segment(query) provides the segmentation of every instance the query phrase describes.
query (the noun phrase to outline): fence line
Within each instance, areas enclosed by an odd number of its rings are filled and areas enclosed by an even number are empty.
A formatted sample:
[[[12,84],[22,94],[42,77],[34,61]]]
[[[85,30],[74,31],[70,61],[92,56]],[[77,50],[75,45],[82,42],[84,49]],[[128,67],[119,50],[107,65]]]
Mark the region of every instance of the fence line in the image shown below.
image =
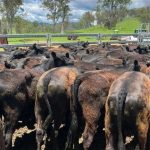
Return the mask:
[[[35,37],[39,38],[43,37],[47,37],[47,34],[2,34],[1,33],[0,38],[35,38]]]
[[[49,34],[2,34],[1,33],[0,38],[33,38],[37,37],[38,38],[51,36],[52,37],[66,37],[70,35],[77,36],[100,36],[98,35],[105,36],[119,36],[117,37],[122,36],[137,36],[140,34],[105,34],[97,33],[83,34],[78,33],[80,34],[53,34],[47,33]]]
[[[38,45],[43,46],[49,46],[58,44],[62,44],[73,43],[71,42],[52,42],[52,37],[66,37],[70,36],[70,35],[79,37],[82,36],[92,36],[96,37],[97,42],[88,42],[92,44],[98,43],[96,44],[98,44],[102,43],[102,38],[107,37],[115,37],[130,36],[134,36],[138,37],[138,41],[107,41],[107,43],[128,43],[132,42],[133,44],[133,42],[138,43],[141,41],[141,37],[143,37],[143,34],[139,33],[140,34],[104,34],[98,33],[82,34],[53,34],[49,33],[47,34],[10,34],[0,35],[0,38],[46,38],[46,42],[44,43],[37,43]],[[32,46],[32,44],[0,44],[0,48],[18,47],[25,47]],[[147,34],[145,35],[149,35],[150,38],[150,34],[145,33]],[[104,44],[105,42],[103,41]],[[75,43],[77,42],[72,42]]]

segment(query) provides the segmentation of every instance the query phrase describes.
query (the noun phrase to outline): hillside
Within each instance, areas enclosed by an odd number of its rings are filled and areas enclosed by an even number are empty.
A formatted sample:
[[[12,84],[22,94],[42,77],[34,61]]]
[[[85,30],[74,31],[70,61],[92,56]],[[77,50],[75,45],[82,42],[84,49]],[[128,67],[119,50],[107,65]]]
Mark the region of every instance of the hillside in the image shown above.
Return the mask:
[[[70,31],[66,32],[69,33],[102,33],[106,34],[110,33],[114,33],[114,31],[115,30],[118,30],[118,33],[134,33],[134,30],[138,28],[140,25],[141,24],[139,20],[135,18],[131,18],[130,17],[126,18],[122,21],[118,23],[117,24],[115,28],[114,27],[114,30],[109,30],[107,28],[100,26],[96,26],[85,29]]]
[[[120,22],[116,25],[116,29],[119,30],[119,33],[133,33],[135,29],[139,28],[141,23],[138,19],[134,18],[126,18],[121,22]]]

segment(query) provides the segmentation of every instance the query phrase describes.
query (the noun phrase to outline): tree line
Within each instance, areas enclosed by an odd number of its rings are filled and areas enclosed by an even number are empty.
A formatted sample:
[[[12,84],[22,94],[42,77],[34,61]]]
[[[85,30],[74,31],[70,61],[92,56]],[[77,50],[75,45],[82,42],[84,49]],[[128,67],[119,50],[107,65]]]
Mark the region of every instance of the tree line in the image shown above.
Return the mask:
[[[77,23],[73,23],[69,22],[69,17],[71,14],[70,2],[73,0],[41,0],[43,8],[48,10],[47,17],[48,20],[51,20],[52,24],[51,25],[44,23],[40,23],[36,21],[32,22],[28,20],[23,19],[23,17],[18,15],[17,14],[18,10],[20,9],[23,4],[23,0],[0,0],[0,33],[12,33],[14,29],[16,33],[20,33],[43,32],[59,32],[64,33],[64,29],[67,27],[78,29],[81,28],[87,28],[93,26],[95,22],[97,25],[101,25],[107,27],[108,29],[112,29],[116,24],[117,22],[122,21],[124,17],[128,16],[140,18],[141,22],[149,22],[150,17],[149,15],[150,11],[150,7],[145,7],[136,9],[136,8],[132,9],[128,9],[128,7],[131,3],[131,0],[97,0],[96,7],[94,10],[85,12],[81,17]]]
[[[58,22],[59,20],[61,23],[61,33],[65,33],[64,32],[65,21],[67,20],[70,10],[70,8],[69,6],[70,0],[41,0],[42,2],[42,6],[48,10],[47,19],[50,19],[52,21],[53,25],[52,31],[55,32],[55,29],[56,25]],[[0,22],[1,32],[6,33],[12,33],[14,24],[16,14],[21,5],[23,5],[23,0],[0,0],[0,15],[1,17]],[[19,17],[20,20],[17,20],[18,22],[21,21],[22,24],[23,20],[22,18],[22,21]],[[5,28],[3,28],[3,27],[5,23]]]

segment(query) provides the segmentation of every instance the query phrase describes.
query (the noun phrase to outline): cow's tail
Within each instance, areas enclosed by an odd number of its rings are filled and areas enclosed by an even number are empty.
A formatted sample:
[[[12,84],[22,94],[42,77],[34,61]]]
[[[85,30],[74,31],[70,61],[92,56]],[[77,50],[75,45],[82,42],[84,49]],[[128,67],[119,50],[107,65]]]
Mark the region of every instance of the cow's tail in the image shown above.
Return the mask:
[[[45,102],[48,110],[48,115],[45,120],[43,126],[44,129],[47,130],[49,125],[52,121],[53,117],[52,114],[52,110],[50,104],[48,100],[47,93],[44,97]]]
[[[72,94],[72,99],[73,105],[75,110],[77,110],[78,102],[78,90],[80,85],[82,81],[81,82],[80,76],[76,78],[72,87],[72,92],[71,90]]]
[[[52,109],[48,99],[48,94],[47,96],[48,88],[48,83],[50,82],[45,83],[47,84],[41,84],[45,86],[43,87],[44,86],[39,86],[38,89],[38,91],[41,91],[37,93],[39,94],[37,95],[39,99],[41,99],[42,102],[43,100],[43,106],[44,104],[48,112],[48,114],[45,119],[43,123],[43,129],[46,131],[48,129],[49,125],[52,121],[53,118],[52,113]],[[41,110],[43,111],[45,110]],[[43,113],[45,112],[41,112]]]
[[[76,147],[78,147],[77,141],[78,133],[77,134],[78,130],[78,113],[77,115],[79,107],[77,106],[79,106],[78,99],[78,89],[81,83],[81,82],[80,78],[77,77],[74,83],[71,87],[71,96],[70,103],[71,117],[71,121],[69,130],[67,138],[66,147],[67,150],[69,149],[73,149],[73,145],[74,143],[74,148],[77,149]]]
[[[122,128],[122,124],[124,113],[125,104],[127,93],[123,90],[119,93],[117,103],[117,122],[118,136],[118,150],[125,150],[124,142],[123,141]]]

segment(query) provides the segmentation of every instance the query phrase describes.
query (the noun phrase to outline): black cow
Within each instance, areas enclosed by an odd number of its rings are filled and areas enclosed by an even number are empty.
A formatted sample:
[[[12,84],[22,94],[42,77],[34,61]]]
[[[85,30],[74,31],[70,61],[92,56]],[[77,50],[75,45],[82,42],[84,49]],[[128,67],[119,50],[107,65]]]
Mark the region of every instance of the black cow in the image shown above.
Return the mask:
[[[53,141],[53,149],[54,149],[58,146],[56,143],[58,132],[61,124],[63,123],[67,126],[69,125],[70,111],[70,102],[71,92],[70,90],[73,83],[75,79],[78,74],[78,72],[75,68],[71,67],[61,67],[59,68],[53,69],[44,73],[40,78],[37,84],[36,94],[35,109],[35,113],[37,125],[36,140],[37,140],[38,150],[40,150],[44,134],[47,132],[49,127],[51,127],[51,132],[46,134],[48,134],[51,138],[52,143]],[[54,121],[54,128],[52,125],[52,121]]]
[[[59,54],[59,55],[54,52],[51,52],[49,58],[45,58],[47,57],[40,55],[42,56],[36,56],[28,57],[21,59],[17,60],[19,59],[12,60],[14,61],[9,61],[5,60],[4,63],[5,67],[8,69],[13,69],[17,68],[19,69],[30,68],[30,69],[32,68],[38,70],[46,71],[52,68],[57,67],[71,65],[75,64],[74,63],[74,58],[72,57],[70,57],[69,53],[65,53],[65,54],[63,53]]]
[[[27,54],[27,51],[24,51],[20,49],[21,50],[16,50],[11,52],[9,60],[10,58],[10,60],[17,59],[25,58]]]
[[[60,66],[67,65],[67,61],[63,59],[59,59],[59,57],[55,55],[53,59],[56,61],[51,61],[49,62],[47,67],[47,62],[46,64],[44,63],[38,66],[36,66],[31,69],[7,69],[0,72],[0,105],[1,115],[4,115],[5,123],[5,127],[4,131],[5,135],[5,141],[6,147],[8,150],[11,146],[12,139],[12,135],[16,127],[17,120],[21,120],[27,125],[34,123],[34,104],[36,84],[38,79],[41,75],[43,73],[47,70],[51,68]],[[53,54],[55,54],[54,51]]]
[[[34,44],[33,45],[31,49],[33,50],[29,51],[28,51],[27,55],[29,56],[33,55],[37,55],[42,54],[48,50],[49,49],[41,48],[43,47],[38,47],[36,43]]]
[[[150,126],[150,81],[148,77],[144,74],[139,72],[127,72],[122,75],[116,80],[113,83],[110,88],[109,93],[106,104],[105,122],[106,144],[106,150],[116,150],[135,149],[137,143],[139,145],[140,149],[141,150],[148,150],[150,149],[150,142],[149,144],[150,138],[149,128]],[[127,136],[132,136],[130,135],[134,136],[131,147],[125,145],[125,140]],[[146,143],[147,145],[147,149],[146,148]]]
[[[11,147],[12,139],[12,135],[15,129],[17,121],[22,118],[19,117],[24,117],[23,118],[24,121],[28,121],[31,119],[29,118],[34,115],[32,114],[33,104],[32,106],[33,103],[29,98],[33,97],[34,92],[32,90],[35,88],[32,88],[32,82],[33,78],[32,74],[28,71],[22,70],[4,70],[0,72],[0,107],[1,113],[0,115],[3,115],[4,117],[4,133],[6,149],[8,149]],[[26,115],[30,117],[25,117]],[[21,116],[22,113],[23,115],[23,116]]]
[[[140,71],[141,67],[139,64],[140,63],[136,60],[134,60],[133,72],[134,71]]]

